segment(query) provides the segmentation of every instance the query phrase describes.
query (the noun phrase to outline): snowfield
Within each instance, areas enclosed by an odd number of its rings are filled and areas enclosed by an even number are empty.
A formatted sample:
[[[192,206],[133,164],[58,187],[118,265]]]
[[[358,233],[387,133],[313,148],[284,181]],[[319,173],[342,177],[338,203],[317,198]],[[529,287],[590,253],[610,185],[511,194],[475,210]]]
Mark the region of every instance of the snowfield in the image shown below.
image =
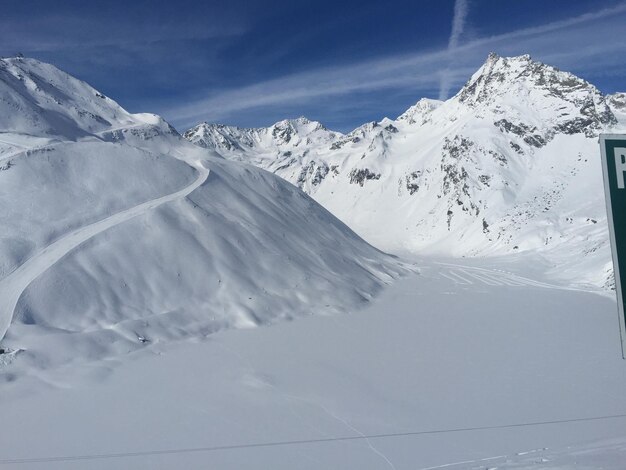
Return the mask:
[[[626,367],[621,355],[615,298],[610,289],[610,263],[596,138],[599,131],[618,128],[624,117],[624,96],[605,97],[587,82],[524,57],[507,59],[492,56],[456,97],[444,103],[424,99],[395,121],[372,122],[345,136],[303,118],[256,130],[204,124],[182,136],[158,115],[129,113],[108,97],[50,65],[30,59],[0,59],[0,306],[0,468],[309,469],[623,469],[626,461]],[[347,221],[362,235],[399,256],[387,255],[362,239],[343,222]]]
[[[114,361],[73,364],[46,375],[39,371],[3,386],[0,414],[12,430],[3,436],[0,468],[146,468],[293,469],[411,469],[442,468],[463,469],[622,469],[626,456],[626,371],[621,355],[614,298],[595,293],[557,288],[545,280],[534,280],[535,272],[526,267],[528,260],[473,261],[418,259],[413,261],[420,272],[395,283],[367,308],[347,314],[308,317],[263,328],[223,331],[192,342],[158,342]],[[42,377],[50,384],[42,388]]]

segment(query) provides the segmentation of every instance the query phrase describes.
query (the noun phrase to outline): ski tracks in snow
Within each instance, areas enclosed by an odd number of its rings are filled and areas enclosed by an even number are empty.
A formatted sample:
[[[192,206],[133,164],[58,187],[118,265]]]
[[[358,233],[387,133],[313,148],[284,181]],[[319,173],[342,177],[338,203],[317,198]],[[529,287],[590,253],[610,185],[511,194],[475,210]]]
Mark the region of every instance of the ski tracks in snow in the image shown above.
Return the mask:
[[[564,289],[569,290],[569,288],[546,283],[534,280],[504,271],[484,268],[466,266],[447,263],[436,263],[440,268],[439,274],[443,277],[453,282],[457,285],[466,286],[480,285],[506,287],[535,287],[553,289]]]
[[[198,177],[193,183],[176,192],[150,200],[114,214],[104,219],[82,227],[68,233],[46,247],[26,261],[0,282],[0,340],[4,337],[11,323],[18,300],[28,285],[72,250],[91,238],[106,230],[147,212],[163,204],[185,197],[204,183],[209,175],[209,170],[198,161],[190,163],[198,172]]]

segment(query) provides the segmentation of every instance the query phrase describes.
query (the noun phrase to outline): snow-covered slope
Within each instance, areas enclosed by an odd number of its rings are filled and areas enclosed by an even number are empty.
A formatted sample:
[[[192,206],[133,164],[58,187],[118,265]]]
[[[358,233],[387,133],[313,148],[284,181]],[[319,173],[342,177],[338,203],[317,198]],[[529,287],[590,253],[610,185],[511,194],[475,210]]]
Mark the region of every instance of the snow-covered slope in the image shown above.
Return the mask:
[[[492,54],[456,96],[445,102],[422,99],[395,120],[385,119],[363,125],[346,135],[328,132],[318,123],[315,138],[309,138],[309,128],[299,134],[299,120],[289,123],[296,132],[291,136],[292,146],[279,142],[258,144],[250,135],[269,134],[282,122],[268,129],[240,129],[203,123],[183,135],[194,143],[217,150],[227,158],[251,162],[276,173],[304,190],[370,242],[382,249],[400,252],[442,253],[459,256],[540,252],[546,256],[547,266],[565,268],[554,274],[574,283],[610,285],[610,262],[597,135],[616,128],[623,109],[623,95],[616,95],[607,100],[593,85],[573,75],[532,60],[529,56],[505,58]],[[228,135],[226,146],[220,138]]]
[[[129,113],[112,100],[85,83],[69,75],[50,64],[43,63],[33,59],[17,57],[0,59],[0,165],[4,167],[13,154],[47,145],[51,143],[92,139],[118,141],[130,135],[144,142],[160,134],[178,135],[177,131],[157,115],[145,113],[133,114]]]
[[[117,103],[98,92],[85,83],[72,77],[49,64],[42,63],[33,59],[21,58],[0,59],[0,105],[3,111],[0,117],[0,129],[28,134],[45,135],[73,139],[113,127],[127,126],[137,124],[138,120],[120,107]]]
[[[620,127],[626,127],[626,93],[621,92],[610,95],[606,97],[609,106],[614,114],[621,125]]]
[[[225,160],[214,153],[190,144],[158,116],[130,114],[85,84],[46,64],[20,58],[1,60],[0,138],[4,145],[0,160],[0,278],[0,336],[2,348],[26,350],[18,355],[22,364],[45,368],[79,359],[116,356],[160,340],[203,336],[226,327],[247,327],[312,313],[342,311],[368,301],[385,283],[404,270],[399,262],[371,247],[316,202],[278,177],[255,167]]]
[[[0,448],[0,469],[92,470],[117,468],[255,470],[310,470],[333,469],[384,470],[446,469],[623,470],[626,459],[626,384],[613,296],[560,288],[530,279],[537,275],[531,258],[513,264],[509,259],[434,261],[419,260],[420,274],[396,282],[365,309],[354,315],[313,316],[260,329],[220,332],[199,343],[158,344],[137,352],[107,374],[111,361],[70,368],[82,372],[68,377],[56,371],[37,371],[33,375],[64,386],[51,389],[25,379],[1,384],[0,414],[5,429]],[[6,372],[19,370],[21,354]]]

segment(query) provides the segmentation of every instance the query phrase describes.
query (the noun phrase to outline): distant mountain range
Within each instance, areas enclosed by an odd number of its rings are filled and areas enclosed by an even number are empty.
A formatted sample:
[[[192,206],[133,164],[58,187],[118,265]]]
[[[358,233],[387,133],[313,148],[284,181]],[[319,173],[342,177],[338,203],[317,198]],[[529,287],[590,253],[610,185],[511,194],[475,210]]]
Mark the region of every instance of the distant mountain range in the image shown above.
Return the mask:
[[[598,142],[599,133],[626,129],[626,93],[604,96],[595,86],[576,76],[531,59],[528,55],[507,58],[492,54],[456,95],[445,102],[423,98],[397,118],[367,123],[347,134],[327,130],[321,123],[302,118],[281,121],[267,128],[247,129],[204,122],[184,133],[185,138],[199,146],[217,151],[227,159],[251,163],[272,172],[301,188],[371,243],[386,251],[455,256],[540,254],[545,261],[544,269],[552,276],[575,285],[613,286]]]

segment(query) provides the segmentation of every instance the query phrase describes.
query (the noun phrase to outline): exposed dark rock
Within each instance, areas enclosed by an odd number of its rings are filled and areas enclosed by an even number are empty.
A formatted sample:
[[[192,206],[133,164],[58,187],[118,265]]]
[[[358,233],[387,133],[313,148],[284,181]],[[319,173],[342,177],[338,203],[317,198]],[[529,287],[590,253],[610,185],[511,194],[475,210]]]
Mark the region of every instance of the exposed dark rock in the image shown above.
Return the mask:
[[[366,168],[364,169],[354,169],[350,172],[349,177],[351,184],[358,184],[363,187],[365,180],[376,180],[380,179],[381,175],[380,173],[375,173]]]
[[[519,154],[523,154],[523,151],[521,147],[517,144],[513,142],[509,142],[510,147],[516,152]]]
[[[411,196],[418,191],[420,186],[419,185],[419,181],[422,174],[421,170],[417,170],[405,176],[406,184],[406,188]]]
[[[547,142],[545,138],[540,134],[535,126],[529,126],[523,123],[515,124],[505,119],[494,122],[494,125],[503,132],[511,133],[520,137],[529,145],[538,148],[543,147]]]
[[[314,187],[319,185],[324,179],[327,175],[329,171],[329,167],[324,163],[316,163],[315,161],[311,161],[309,164],[303,167],[298,177],[297,182],[297,186],[303,188],[308,179]]]
[[[272,136],[274,139],[281,140],[285,143],[290,142],[295,132],[295,130],[291,124],[286,125],[282,126],[277,125],[272,131]]]

